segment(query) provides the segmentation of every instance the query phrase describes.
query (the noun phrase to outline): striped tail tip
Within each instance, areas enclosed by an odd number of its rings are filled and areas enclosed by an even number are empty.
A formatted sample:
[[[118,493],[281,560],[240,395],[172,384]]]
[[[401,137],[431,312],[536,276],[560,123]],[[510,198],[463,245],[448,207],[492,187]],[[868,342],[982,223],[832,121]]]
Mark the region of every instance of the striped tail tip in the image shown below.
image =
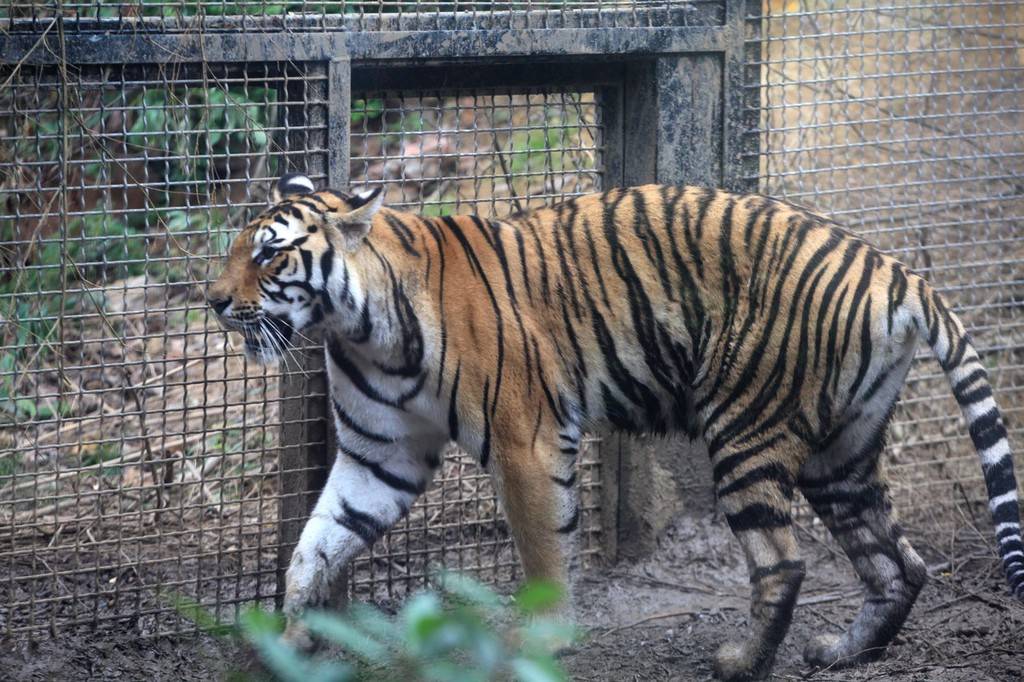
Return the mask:
[[[998,549],[1011,593],[1019,600],[1024,601],[1024,544],[1021,537],[1021,529],[1018,521],[1005,521],[996,523],[996,534],[998,545]],[[1013,506],[1012,511],[993,508],[993,516],[997,518],[997,512],[1008,515],[1016,515],[1017,502],[1015,498],[1009,502],[1004,502],[1002,506]]]
[[[912,311],[914,323],[924,335],[946,374],[968,426],[969,434],[980,461],[1000,555],[1011,592],[1024,602],[1024,544],[1021,537],[1021,524],[1013,457],[1006,428],[995,400],[985,367],[972,344],[962,322],[951,312],[938,294],[923,279],[917,278],[916,309]]]

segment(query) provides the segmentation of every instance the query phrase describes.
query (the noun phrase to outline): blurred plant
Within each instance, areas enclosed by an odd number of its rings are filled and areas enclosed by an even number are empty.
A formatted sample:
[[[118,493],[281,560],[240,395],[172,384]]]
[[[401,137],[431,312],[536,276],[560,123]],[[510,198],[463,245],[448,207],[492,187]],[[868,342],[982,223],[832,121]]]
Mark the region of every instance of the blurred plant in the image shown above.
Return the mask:
[[[218,634],[231,633],[253,646],[272,678],[284,682],[335,682],[381,680],[483,681],[497,679],[515,679],[524,682],[558,682],[568,679],[552,653],[555,646],[568,644],[578,639],[576,628],[545,614],[562,598],[558,586],[539,582],[529,583],[510,598],[501,596],[475,580],[457,573],[443,572],[434,580],[435,588],[413,595],[393,617],[367,605],[353,605],[346,613],[310,612],[302,619],[311,632],[327,644],[342,649],[347,659],[343,661],[302,653],[279,639],[284,624],[280,615],[252,609],[242,614],[238,625],[226,630],[196,604],[175,600],[176,608],[206,631]]]

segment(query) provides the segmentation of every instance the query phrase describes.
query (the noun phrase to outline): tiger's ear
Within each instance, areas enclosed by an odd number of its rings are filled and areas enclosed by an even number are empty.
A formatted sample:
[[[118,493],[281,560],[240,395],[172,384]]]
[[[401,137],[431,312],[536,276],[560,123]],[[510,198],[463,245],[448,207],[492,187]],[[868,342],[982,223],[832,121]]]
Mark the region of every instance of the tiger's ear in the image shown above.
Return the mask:
[[[355,248],[358,244],[369,232],[373,218],[383,205],[384,196],[382,187],[358,190],[347,198],[348,212],[328,214],[330,223],[343,234],[349,248]]]
[[[291,173],[283,176],[278,180],[271,193],[271,200],[273,204],[279,203],[287,196],[297,194],[306,194],[311,193],[316,190],[311,179],[304,175],[297,173]]]

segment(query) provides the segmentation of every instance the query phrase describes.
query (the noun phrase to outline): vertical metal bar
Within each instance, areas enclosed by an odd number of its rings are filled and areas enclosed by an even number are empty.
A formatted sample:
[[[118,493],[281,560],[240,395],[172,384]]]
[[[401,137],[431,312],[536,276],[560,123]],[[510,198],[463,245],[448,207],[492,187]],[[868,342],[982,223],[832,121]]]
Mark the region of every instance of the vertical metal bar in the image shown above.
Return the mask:
[[[345,188],[349,183],[350,155],[351,87],[351,66],[349,58],[345,56],[332,59],[328,66],[328,183],[331,188]]]
[[[285,571],[304,524],[316,500],[316,492],[322,489],[330,462],[327,394],[322,351],[317,347],[306,347],[297,352],[297,366],[284,366],[280,382],[281,412],[280,453],[281,488],[279,508],[277,599],[279,604],[283,596]],[[283,123],[281,172],[301,171],[313,176],[322,177],[329,174],[331,163],[325,163],[323,154],[308,153],[328,143],[330,122],[323,106],[311,102],[323,102],[332,94],[329,89],[331,65],[323,63],[303,64],[297,70],[297,77],[287,78],[281,93],[287,103],[281,107]],[[287,154],[296,150],[307,151],[302,155]]]
[[[655,73],[657,100],[656,148],[657,152],[656,175],[658,183],[691,184],[714,187],[722,186],[723,177],[722,156],[724,148],[723,129],[722,55],[718,53],[659,57],[656,62]]]
[[[343,188],[348,186],[350,181],[351,91],[351,67],[349,58],[345,56],[332,59],[328,66],[327,95],[328,107],[327,112],[328,186],[332,188]],[[335,436],[330,425],[324,424],[327,440],[322,479],[307,481],[316,488],[309,488],[311,503],[326,483],[326,476],[336,451]],[[331,594],[332,607],[340,608],[347,602],[350,567],[337,578]],[[321,365],[325,362],[324,353],[322,349],[317,355]],[[324,409],[329,415],[329,397],[323,401]],[[325,394],[329,391],[324,373]]]
[[[756,153],[751,157],[750,143],[757,145],[758,136],[748,136],[745,131],[756,128],[757,119],[756,112],[752,112],[757,102],[757,89],[747,89],[748,77],[748,29],[753,28],[759,33],[759,22],[747,22],[747,16],[755,16],[759,10],[759,0],[726,0],[725,28],[726,32],[726,47],[722,80],[723,124],[721,159],[722,176],[721,184],[724,188],[736,191],[755,191],[757,186],[756,165],[751,173],[750,161],[752,157],[756,164]]]
[[[738,84],[730,83],[729,87],[742,88],[743,96],[738,100],[744,114],[731,122],[740,129],[729,131],[738,137],[740,144],[736,151],[742,158],[738,168],[739,175],[735,180],[735,189],[743,191],[754,192],[759,189],[761,138],[760,122],[761,114],[761,80],[762,68],[761,63],[763,21],[761,17],[761,0],[745,0],[745,15],[742,19],[743,53],[742,81]]]
[[[604,435],[601,447],[602,473],[614,472],[614,480],[605,481],[602,492],[602,504],[608,507],[602,514],[602,521],[614,517],[614,524],[605,531],[607,560],[615,561],[621,556],[636,558],[646,547],[642,509],[653,500],[629,484],[644,463],[637,439],[620,433],[609,432]],[[620,114],[620,128],[622,155],[622,186],[628,187],[657,181],[658,136],[656,132],[658,124],[657,82],[655,76],[655,60],[628,62],[624,68]]]
[[[623,64],[619,83],[598,88],[596,92],[598,114],[600,118],[601,148],[601,190],[627,186],[626,175],[627,159],[633,156],[635,149],[626,145],[626,114],[628,107],[626,95],[629,67]],[[603,560],[608,563],[614,563],[618,557],[620,463],[620,439],[618,435],[606,431],[598,444],[601,478],[600,498],[601,538],[601,552]]]
[[[630,62],[625,66],[625,76],[623,86],[623,107],[622,111],[624,160],[623,167],[623,186],[632,186],[656,181],[657,155],[657,137],[651,133],[656,130],[658,123],[657,84],[655,78],[654,61]]]
[[[625,158],[623,128],[623,82],[612,85],[603,86],[596,89],[595,94],[597,105],[598,127],[601,137],[598,145],[601,150],[600,164],[601,190],[622,186],[624,181],[624,168]]]
[[[721,52],[662,56],[627,66],[623,103],[624,185],[656,182],[667,184],[692,184],[714,187],[723,185],[726,164],[723,155],[738,145],[723,139],[727,132],[723,119],[725,57]],[[639,557],[652,548],[659,533],[682,506],[683,490],[695,488],[697,480],[707,490],[709,461],[703,448],[681,436],[663,441],[616,434],[602,449],[602,457],[612,458],[617,466],[616,495],[616,554],[626,557]],[[686,507],[690,511],[702,514],[711,511],[711,503]],[[739,126],[729,126],[728,134],[740,134]],[[730,167],[729,180],[737,173]]]

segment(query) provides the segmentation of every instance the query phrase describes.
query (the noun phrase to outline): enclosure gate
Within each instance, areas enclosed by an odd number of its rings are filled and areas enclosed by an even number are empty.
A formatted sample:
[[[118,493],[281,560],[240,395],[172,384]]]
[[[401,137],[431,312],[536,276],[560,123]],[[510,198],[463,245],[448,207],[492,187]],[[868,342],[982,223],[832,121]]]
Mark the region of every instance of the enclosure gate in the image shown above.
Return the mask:
[[[0,631],[11,636],[79,624],[128,623],[145,635],[192,629],[174,608],[176,594],[194,598],[221,620],[233,620],[240,604],[280,597],[280,575],[332,459],[321,361],[312,347],[281,373],[248,366],[206,314],[201,289],[218,267],[203,256],[222,252],[233,230],[262,207],[271,181],[285,171],[305,171],[319,186],[384,185],[389,203],[435,214],[463,210],[499,214],[594,190],[657,181],[751,188],[757,179],[757,91],[743,87],[745,54],[760,24],[744,0],[512,2],[352,3],[343,15],[330,3],[279,4],[214,2],[24,5],[12,2],[1,11],[0,55],[7,155],[0,158],[3,227],[13,288],[5,289],[3,399],[9,408],[1,445],[10,462],[0,472],[0,563]],[[515,557],[489,488],[473,463],[452,454],[437,486],[399,527],[354,565],[349,593],[380,600],[401,598],[436,560],[499,583],[515,578]],[[619,445],[592,449],[582,460],[584,553],[614,555],[617,541]]]

